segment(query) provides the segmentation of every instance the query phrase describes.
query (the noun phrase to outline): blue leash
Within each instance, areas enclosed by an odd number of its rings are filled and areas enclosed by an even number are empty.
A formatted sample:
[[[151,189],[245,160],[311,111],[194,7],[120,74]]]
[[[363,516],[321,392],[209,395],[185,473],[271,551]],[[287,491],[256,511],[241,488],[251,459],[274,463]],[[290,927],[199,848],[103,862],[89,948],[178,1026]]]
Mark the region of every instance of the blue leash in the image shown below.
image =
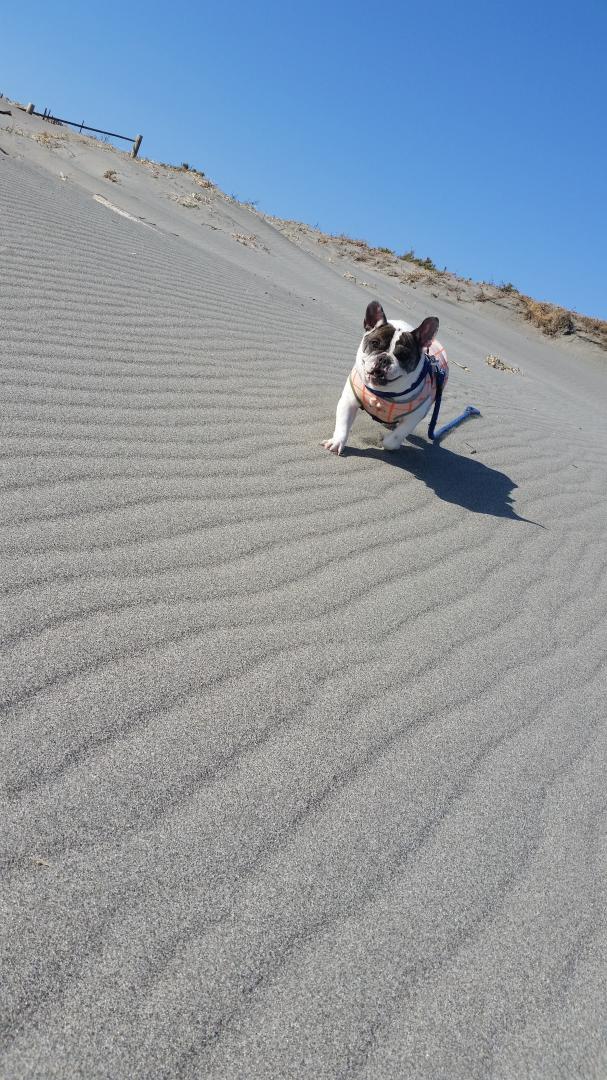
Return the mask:
[[[463,412],[436,431],[435,428],[439,413],[440,408],[445,377],[444,373],[437,365],[433,365],[433,374],[436,380],[436,394],[434,406],[428,430],[428,436],[433,443],[438,443],[446,433],[472,416],[481,416],[480,409],[470,405],[465,408]]]

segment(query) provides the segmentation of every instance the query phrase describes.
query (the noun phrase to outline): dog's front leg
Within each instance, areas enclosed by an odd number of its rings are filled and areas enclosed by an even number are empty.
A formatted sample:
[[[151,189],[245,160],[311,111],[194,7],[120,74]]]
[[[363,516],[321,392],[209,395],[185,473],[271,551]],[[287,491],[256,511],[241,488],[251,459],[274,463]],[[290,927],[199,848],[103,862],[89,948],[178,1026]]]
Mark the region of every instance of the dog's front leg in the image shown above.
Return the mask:
[[[322,443],[323,447],[336,455],[341,455],[348,439],[359,405],[348,379],[345,385],[337,406],[335,429],[332,437]]]

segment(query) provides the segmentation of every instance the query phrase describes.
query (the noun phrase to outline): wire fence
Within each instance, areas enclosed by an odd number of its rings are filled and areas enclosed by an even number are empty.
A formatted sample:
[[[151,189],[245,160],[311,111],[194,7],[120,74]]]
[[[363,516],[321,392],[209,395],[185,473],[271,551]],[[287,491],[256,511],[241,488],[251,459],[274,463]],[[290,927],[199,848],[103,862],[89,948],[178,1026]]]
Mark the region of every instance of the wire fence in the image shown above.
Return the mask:
[[[28,114],[36,116],[50,123],[60,125],[68,125],[78,129],[79,132],[86,131],[127,142],[132,145],[131,154],[132,158],[137,156],[142,140],[142,135],[131,137],[101,129],[96,128],[81,122],[76,122],[54,116],[47,108],[41,113],[36,111],[33,105],[28,105],[25,110]]]

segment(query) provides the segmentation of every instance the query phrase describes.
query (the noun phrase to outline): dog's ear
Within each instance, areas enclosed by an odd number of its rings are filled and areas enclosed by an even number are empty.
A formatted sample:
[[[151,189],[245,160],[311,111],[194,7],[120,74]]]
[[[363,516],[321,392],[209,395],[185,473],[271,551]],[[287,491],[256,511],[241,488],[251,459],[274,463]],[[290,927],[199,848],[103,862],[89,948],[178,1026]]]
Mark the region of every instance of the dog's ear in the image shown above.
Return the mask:
[[[427,317],[413,332],[414,335],[422,349],[427,348],[435,337],[439,326],[439,319],[436,317]]]
[[[377,301],[372,301],[367,307],[364,320],[364,329],[367,331],[374,329],[379,325],[386,325],[387,319],[381,304]]]

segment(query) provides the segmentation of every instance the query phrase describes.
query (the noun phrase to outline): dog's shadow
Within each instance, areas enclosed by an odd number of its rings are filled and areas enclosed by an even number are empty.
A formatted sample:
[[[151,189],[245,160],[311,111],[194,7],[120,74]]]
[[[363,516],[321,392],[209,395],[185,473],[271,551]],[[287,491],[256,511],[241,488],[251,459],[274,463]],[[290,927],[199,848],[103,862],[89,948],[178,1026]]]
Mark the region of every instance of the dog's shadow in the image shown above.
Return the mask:
[[[518,486],[507,475],[485,465],[474,457],[458,454],[446,448],[445,444],[434,444],[416,436],[410,436],[403,448],[392,453],[373,447],[365,448],[348,447],[346,453],[355,456],[376,458],[393,467],[401,469],[425,483],[441,499],[473,512],[539,525],[517,514],[512,504],[512,493]]]

